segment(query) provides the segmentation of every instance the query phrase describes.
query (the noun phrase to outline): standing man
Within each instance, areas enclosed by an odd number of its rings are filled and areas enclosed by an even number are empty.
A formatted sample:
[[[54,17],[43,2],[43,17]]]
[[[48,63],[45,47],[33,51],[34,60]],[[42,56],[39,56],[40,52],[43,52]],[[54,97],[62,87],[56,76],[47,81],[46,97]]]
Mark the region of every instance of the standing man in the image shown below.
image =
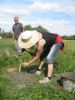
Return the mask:
[[[15,46],[17,51],[16,52],[17,55],[21,55],[22,52],[22,48],[19,47],[18,42],[18,38],[21,33],[21,31],[22,33],[24,29],[23,28],[22,22],[21,24],[19,21],[19,17],[15,16],[14,19],[15,24],[13,25],[12,29],[13,33],[13,37],[15,41]]]

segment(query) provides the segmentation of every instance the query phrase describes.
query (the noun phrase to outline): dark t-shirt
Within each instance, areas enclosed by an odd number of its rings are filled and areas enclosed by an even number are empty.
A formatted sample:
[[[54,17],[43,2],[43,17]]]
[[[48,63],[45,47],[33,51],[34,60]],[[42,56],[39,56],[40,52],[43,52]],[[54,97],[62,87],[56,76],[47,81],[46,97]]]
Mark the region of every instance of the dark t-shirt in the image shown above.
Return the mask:
[[[23,30],[23,26],[22,23],[17,23],[19,24],[14,24],[12,28],[12,29],[14,33],[14,38],[17,40],[20,34]]]
[[[53,43],[54,45],[57,37],[57,34],[52,34],[54,33],[45,32],[47,33],[40,33],[42,34],[42,38],[46,41],[46,43],[43,49],[43,51],[40,57],[41,62],[43,59],[44,58],[47,56],[50,50],[50,49],[53,45]]]

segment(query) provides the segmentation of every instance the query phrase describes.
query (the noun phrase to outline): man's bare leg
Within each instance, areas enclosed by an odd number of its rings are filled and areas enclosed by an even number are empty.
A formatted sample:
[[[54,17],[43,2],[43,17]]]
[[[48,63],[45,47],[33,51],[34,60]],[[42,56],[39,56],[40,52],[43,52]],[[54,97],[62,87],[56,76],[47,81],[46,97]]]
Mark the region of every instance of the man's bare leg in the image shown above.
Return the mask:
[[[42,60],[38,68],[40,70],[41,70],[45,62],[43,61]]]
[[[42,60],[36,72],[37,75],[40,75],[41,74],[41,70],[45,62],[43,61]]]
[[[47,77],[46,77],[42,80],[39,81],[39,83],[48,83],[50,80],[52,76],[53,70],[53,64],[48,64],[48,70]]]
[[[50,77],[52,77],[53,69],[53,64],[48,64],[48,72],[47,76]]]

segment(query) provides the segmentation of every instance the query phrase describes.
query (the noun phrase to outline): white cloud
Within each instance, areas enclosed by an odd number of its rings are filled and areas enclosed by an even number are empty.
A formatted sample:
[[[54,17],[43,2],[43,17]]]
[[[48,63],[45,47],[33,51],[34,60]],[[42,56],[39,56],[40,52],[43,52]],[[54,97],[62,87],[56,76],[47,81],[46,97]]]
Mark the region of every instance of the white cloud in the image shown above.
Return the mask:
[[[62,6],[56,3],[47,2],[47,3],[42,2],[38,1],[39,2],[35,1],[30,5],[25,5],[24,7],[24,5],[20,7],[16,7],[15,5],[15,7],[11,6],[2,6],[1,4],[0,9],[0,16],[3,15],[11,15],[9,16],[14,15],[16,15],[21,16],[30,14],[34,11],[36,11],[36,13],[39,12],[51,11],[56,12],[61,12],[62,14],[62,12],[70,14],[75,14],[75,7],[73,6]]]
[[[45,3],[40,1],[34,1],[32,4],[27,6],[27,10],[28,8],[31,12],[34,11],[39,12],[48,11],[59,12],[63,13],[61,12],[69,14],[72,15],[70,14],[75,14],[75,6],[70,6],[65,4],[63,5],[56,3],[49,2],[49,1]]]
[[[72,6],[68,8],[69,13],[74,13],[75,15],[75,7]]]
[[[31,26],[36,26],[40,25],[46,28],[50,31],[52,32],[56,32],[60,34],[60,35],[64,35],[67,34],[67,35],[71,34],[75,34],[75,23],[73,26],[73,23],[69,21],[63,20],[48,19],[42,18],[41,17],[40,15],[40,20],[37,16],[34,20],[32,17],[33,14],[35,16],[34,10],[38,15],[40,11],[42,15],[42,12],[47,12],[45,11],[51,12],[49,11],[56,12],[61,12],[62,14],[62,12],[72,15],[70,14],[75,14],[75,7],[71,5],[65,4],[62,5],[58,3],[52,2],[50,2],[50,0],[47,1],[49,2],[43,2],[43,0],[37,0],[39,1],[33,0],[32,0],[33,2],[32,4],[15,6],[1,5],[0,8],[0,27],[1,27],[7,31],[11,30],[12,28],[13,20],[13,16],[17,15],[18,16],[21,18],[23,18],[22,21],[24,25],[29,24],[33,25]],[[25,18],[26,18],[28,17],[28,18],[27,22]],[[28,20],[30,19],[31,17],[31,20]]]
[[[30,24],[34,27],[40,25],[44,27],[50,31],[51,32],[57,33],[61,35],[74,35],[75,33],[75,28],[72,23],[73,22],[62,20],[55,20],[45,19],[47,20],[43,19],[39,19],[39,20],[25,21],[26,22],[22,21],[24,25],[29,24]]]
[[[5,15],[20,15],[18,16],[29,14],[29,11],[23,8],[19,8],[7,7],[0,7],[0,14]]]
[[[69,21],[63,20],[58,20],[44,19],[30,20],[31,21],[27,20],[23,20],[22,18],[21,23],[22,21],[23,25],[26,25],[31,24],[33,27],[41,25],[42,26],[47,29],[51,32],[58,33],[60,35],[75,35],[75,26],[74,28],[75,24],[74,26],[73,23]],[[5,28],[5,32],[6,31],[12,30],[13,20],[7,22],[7,20],[5,21],[0,21],[0,28],[1,26],[4,30]]]
[[[3,21],[0,21],[1,26],[3,24],[7,25],[7,22]]]
[[[41,9],[41,11],[50,10],[54,10],[58,8],[58,5],[53,3],[46,3],[38,2],[34,2],[30,7],[31,9],[40,11]]]

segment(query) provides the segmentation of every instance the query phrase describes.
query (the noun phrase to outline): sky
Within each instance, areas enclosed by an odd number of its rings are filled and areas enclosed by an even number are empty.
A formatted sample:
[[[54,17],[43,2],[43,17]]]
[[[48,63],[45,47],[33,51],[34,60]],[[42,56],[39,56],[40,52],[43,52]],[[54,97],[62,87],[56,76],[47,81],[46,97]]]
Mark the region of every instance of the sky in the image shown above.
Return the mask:
[[[14,19],[13,21],[14,16],[18,16],[21,23],[23,23],[23,26],[30,24],[32,27],[36,27],[36,26],[40,25],[47,29],[51,32],[60,34],[61,35],[75,35],[75,0],[0,0],[0,28],[1,28],[6,31],[8,31],[6,32],[12,31],[12,26],[14,23]]]

